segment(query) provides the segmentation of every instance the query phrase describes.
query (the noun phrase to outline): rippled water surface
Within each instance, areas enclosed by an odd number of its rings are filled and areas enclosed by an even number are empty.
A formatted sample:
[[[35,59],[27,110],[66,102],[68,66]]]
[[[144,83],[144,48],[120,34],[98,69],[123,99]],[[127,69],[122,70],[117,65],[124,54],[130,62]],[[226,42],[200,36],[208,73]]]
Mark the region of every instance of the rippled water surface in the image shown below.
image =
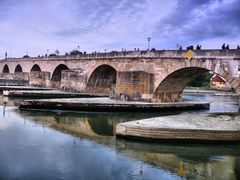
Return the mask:
[[[115,125],[118,123],[138,119],[160,116],[175,114],[194,113],[203,113],[204,111],[173,112],[143,113],[93,113],[85,112],[81,113],[57,111],[53,112],[49,111],[33,110],[21,111],[16,108],[18,101],[14,100],[5,100],[0,107],[0,179],[111,179],[240,179],[240,145],[235,144],[190,144],[170,143],[164,142],[160,143],[147,143],[118,139],[115,138]],[[238,109],[238,101],[237,97],[225,96],[214,96],[210,94],[197,94],[189,95],[184,95],[184,100],[206,100],[211,102],[210,112],[236,112]],[[3,103],[7,105],[5,109]]]

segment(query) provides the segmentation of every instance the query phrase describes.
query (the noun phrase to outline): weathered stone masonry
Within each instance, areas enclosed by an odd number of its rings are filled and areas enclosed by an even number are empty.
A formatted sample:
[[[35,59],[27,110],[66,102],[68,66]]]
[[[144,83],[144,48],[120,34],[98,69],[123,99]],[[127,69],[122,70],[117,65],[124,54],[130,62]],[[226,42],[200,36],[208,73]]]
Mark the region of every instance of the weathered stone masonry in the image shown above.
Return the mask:
[[[211,71],[218,74],[228,81],[239,95],[240,93],[239,75],[240,73],[240,50],[197,50],[193,52],[193,56],[191,60],[186,59],[186,51],[156,51],[152,52],[146,51],[136,51],[107,53],[91,54],[72,56],[63,56],[40,58],[33,58],[5,59],[0,61],[1,82],[8,80],[24,80],[35,86],[52,87],[60,88],[65,90],[79,92],[105,93],[120,99],[131,100],[139,100],[159,102],[170,102],[181,101],[182,96],[182,92],[187,83],[200,74],[207,71]]]

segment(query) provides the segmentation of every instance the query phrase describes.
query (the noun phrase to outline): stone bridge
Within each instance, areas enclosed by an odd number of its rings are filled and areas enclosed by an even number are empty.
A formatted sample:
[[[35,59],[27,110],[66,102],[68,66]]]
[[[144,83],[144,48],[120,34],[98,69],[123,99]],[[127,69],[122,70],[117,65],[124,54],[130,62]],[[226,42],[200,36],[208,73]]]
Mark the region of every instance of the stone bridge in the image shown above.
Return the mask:
[[[28,81],[30,85],[48,87],[55,87],[70,91],[81,92],[106,93],[117,98],[123,98],[127,100],[138,100],[158,102],[174,102],[181,101],[182,97],[182,91],[191,80],[197,76],[208,71],[218,74],[229,82],[238,95],[240,92],[240,81],[239,77],[240,71],[240,50],[194,50],[191,59],[186,57],[187,51],[183,50],[164,50],[160,51],[134,51],[102,53],[61,56],[34,58],[11,58],[0,60],[0,78],[6,80],[23,80]]]

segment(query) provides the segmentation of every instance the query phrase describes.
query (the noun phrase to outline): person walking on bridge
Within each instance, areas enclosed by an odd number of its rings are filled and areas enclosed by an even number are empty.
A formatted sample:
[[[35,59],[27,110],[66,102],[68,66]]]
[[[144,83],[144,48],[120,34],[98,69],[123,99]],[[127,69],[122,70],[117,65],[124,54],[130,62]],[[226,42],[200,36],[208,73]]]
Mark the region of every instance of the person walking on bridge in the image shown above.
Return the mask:
[[[223,43],[222,48],[223,50],[226,49],[225,43]]]

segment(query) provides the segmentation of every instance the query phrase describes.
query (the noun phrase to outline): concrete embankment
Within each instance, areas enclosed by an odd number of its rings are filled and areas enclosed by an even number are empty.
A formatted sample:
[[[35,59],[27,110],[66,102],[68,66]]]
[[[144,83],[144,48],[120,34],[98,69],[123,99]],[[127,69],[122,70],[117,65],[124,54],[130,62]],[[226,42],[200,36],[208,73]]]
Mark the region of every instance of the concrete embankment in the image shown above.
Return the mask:
[[[15,79],[17,80],[13,79],[0,79],[0,86],[28,86],[29,85],[29,81],[25,80],[19,80]]]
[[[184,88],[183,93],[205,93],[214,94],[219,92],[223,92],[222,91],[210,90],[196,89],[185,89]]]
[[[207,94],[213,94],[215,96],[239,96],[235,93],[230,91],[226,91],[210,90],[194,89],[184,89],[183,92],[185,94],[198,94],[202,93]]]
[[[24,97],[31,98],[72,98],[89,97],[105,97],[107,96],[102,94],[84,93],[78,93],[68,92],[57,90],[44,90],[38,89],[40,90],[9,90],[3,91],[3,96],[13,97],[17,97],[26,98]]]
[[[238,94],[231,92],[224,92],[220,93],[215,93],[214,96],[240,96]]]
[[[0,86],[0,91],[9,90],[54,90],[51,88],[46,88],[40,87],[26,86]]]
[[[26,100],[22,102],[19,108],[24,109],[55,109],[66,110],[89,111],[103,111],[108,112],[117,111],[115,112],[124,111],[129,112],[129,111],[152,112],[160,111],[165,110],[172,110],[201,109],[208,109],[210,104],[207,102],[188,102],[166,103],[151,103],[145,102],[127,101],[113,100],[109,98],[68,98],[64,99],[52,99],[30,100]]]
[[[116,135],[121,137],[130,138],[160,140],[169,140],[200,141],[214,141],[227,142],[240,141],[240,115],[225,115],[203,114],[194,115],[190,114],[188,115],[181,115],[160,117],[140,120],[117,124],[116,129]]]

